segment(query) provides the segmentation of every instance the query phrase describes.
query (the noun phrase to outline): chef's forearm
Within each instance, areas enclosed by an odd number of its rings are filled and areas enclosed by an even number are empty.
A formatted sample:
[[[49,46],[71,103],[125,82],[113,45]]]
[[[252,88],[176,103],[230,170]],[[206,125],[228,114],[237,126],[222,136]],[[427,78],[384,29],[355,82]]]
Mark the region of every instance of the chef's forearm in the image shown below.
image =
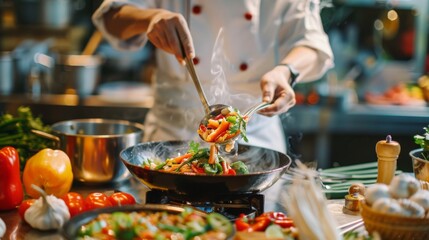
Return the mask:
[[[111,8],[103,17],[105,26],[107,31],[114,36],[122,40],[128,39],[136,35],[146,32],[150,21],[155,15],[166,10],[158,9],[143,9],[139,8],[129,5],[125,5],[118,8]]]
[[[299,78],[298,76],[297,81],[302,82],[311,81],[307,76],[312,70],[319,65],[318,60],[319,56],[316,50],[312,48],[304,46],[299,46],[292,49],[280,63],[290,64],[292,66],[300,73]],[[289,77],[290,73],[288,68],[284,67],[282,69]]]

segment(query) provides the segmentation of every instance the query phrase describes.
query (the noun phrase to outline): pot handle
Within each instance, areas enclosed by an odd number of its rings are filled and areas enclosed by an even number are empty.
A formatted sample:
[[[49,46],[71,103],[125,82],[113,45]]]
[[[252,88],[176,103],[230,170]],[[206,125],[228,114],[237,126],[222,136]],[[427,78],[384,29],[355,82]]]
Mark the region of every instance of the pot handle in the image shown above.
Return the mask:
[[[52,140],[56,142],[57,146],[57,148],[60,144],[60,138],[52,134],[44,132],[45,131],[35,130],[37,129],[32,129],[31,131],[32,133],[44,138]]]

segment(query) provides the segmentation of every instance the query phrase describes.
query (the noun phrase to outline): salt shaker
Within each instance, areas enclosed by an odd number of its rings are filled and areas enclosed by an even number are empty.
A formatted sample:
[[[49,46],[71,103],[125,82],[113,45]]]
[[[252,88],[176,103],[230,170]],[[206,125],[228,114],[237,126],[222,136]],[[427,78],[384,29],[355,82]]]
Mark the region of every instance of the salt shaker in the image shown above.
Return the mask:
[[[376,152],[378,160],[378,170],[377,183],[383,183],[388,185],[391,181],[395,174],[396,169],[397,165],[397,161],[400,151],[400,144],[392,139],[391,135],[387,135],[386,140],[382,140],[377,142],[376,147]]]

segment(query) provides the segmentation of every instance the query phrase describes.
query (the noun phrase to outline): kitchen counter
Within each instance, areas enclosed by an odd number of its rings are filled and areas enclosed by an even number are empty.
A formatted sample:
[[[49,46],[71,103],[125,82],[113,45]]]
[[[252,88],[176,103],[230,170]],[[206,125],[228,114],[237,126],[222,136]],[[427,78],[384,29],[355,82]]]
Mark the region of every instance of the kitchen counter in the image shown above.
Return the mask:
[[[64,240],[64,238],[59,231],[53,231],[45,232],[33,229],[27,224],[22,222],[18,213],[18,210],[12,210],[8,211],[0,212],[0,216],[6,224],[6,233],[3,239],[8,239],[15,240],[13,239],[40,240],[46,239],[53,240]],[[81,193],[84,197],[85,196],[92,192],[106,192],[117,190],[132,193],[140,204],[145,202],[145,193],[149,190],[146,186],[133,178],[131,179],[116,185],[86,186],[75,182],[71,190]],[[344,200],[328,200],[328,208],[331,212],[338,223],[340,225],[359,219],[359,216],[342,214],[342,207],[344,203]]]

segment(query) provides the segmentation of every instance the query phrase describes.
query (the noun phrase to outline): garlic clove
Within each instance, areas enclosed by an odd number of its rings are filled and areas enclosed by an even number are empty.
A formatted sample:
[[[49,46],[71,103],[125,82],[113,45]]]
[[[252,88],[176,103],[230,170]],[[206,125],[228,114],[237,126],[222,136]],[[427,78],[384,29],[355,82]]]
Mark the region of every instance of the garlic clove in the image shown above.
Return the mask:
[[[395,176],[392,180],[389,186],[389,189],[391,196],[397,199],[402,198],[408,198],[421,189],[421,186],[418,180],[414,177],[410,175],[406,174],[402,174]]]
[[[419,191],[412,195],[409,199],[414,202],[415,202],[421,206],[422,206],[425,211],[429,211],[429,191],[427,190],[419,190]]]
[[[397,200],[392,198],[379,198],[373,203],[372,208],[377,211],[384,213],[396,215],[401,215],[403,214],[403,210],[401,206]]]
[[[405,216],[411,217],[415,217],[422,218],[425,216],[425,212],[424,208],[415,202],[414,202],[409,199],[399,199],[398,201],[403,210],[402,214]]]
[[[375,201],[381,198],[390,198],[389,188],[388,185],[381,183],[378,183],[374,184],[369,187],[368,188],[365,193],[365,200],[368,205],[373,205]]]

